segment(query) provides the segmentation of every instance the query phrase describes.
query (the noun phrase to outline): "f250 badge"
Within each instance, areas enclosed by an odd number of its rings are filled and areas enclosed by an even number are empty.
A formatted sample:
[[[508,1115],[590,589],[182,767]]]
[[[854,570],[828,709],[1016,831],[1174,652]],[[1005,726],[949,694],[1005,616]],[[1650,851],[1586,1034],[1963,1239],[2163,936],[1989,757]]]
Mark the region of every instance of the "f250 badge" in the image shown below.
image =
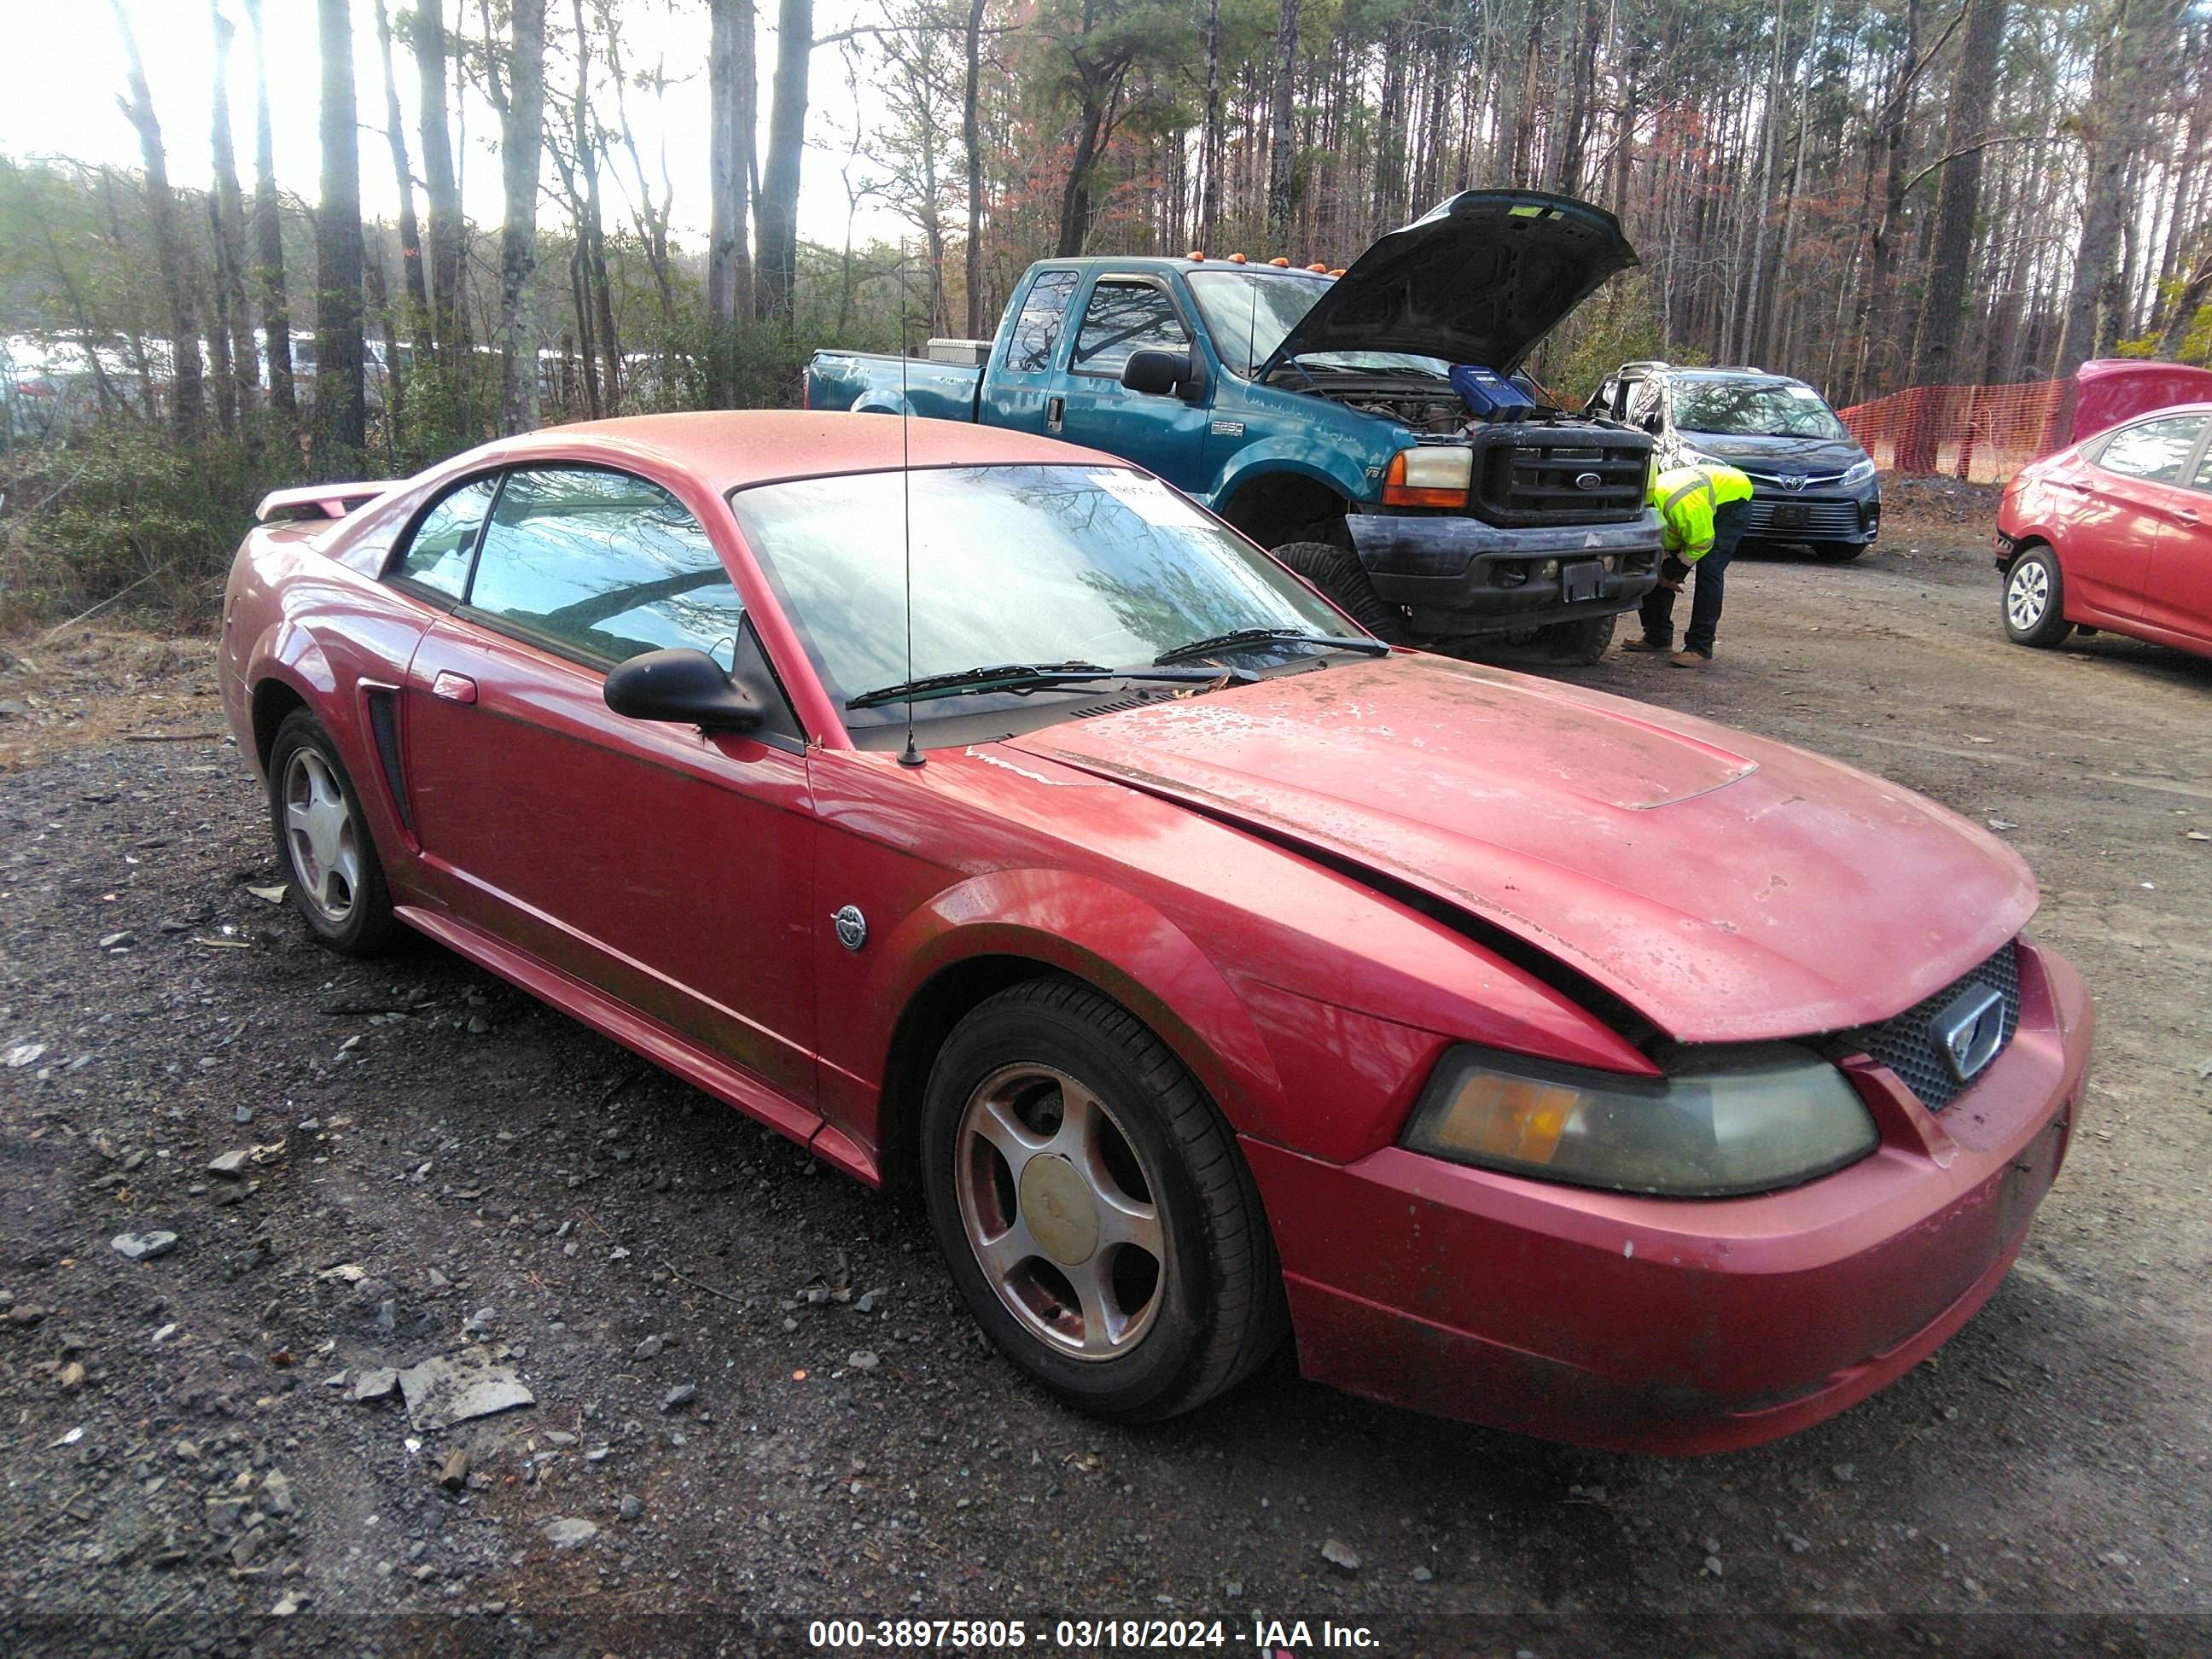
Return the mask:
[[[1234,437],[1240,437],[1245,434],[1246,426],[1243,421],[1215,420],[1211,422],[1210,431],[1212,435]]]

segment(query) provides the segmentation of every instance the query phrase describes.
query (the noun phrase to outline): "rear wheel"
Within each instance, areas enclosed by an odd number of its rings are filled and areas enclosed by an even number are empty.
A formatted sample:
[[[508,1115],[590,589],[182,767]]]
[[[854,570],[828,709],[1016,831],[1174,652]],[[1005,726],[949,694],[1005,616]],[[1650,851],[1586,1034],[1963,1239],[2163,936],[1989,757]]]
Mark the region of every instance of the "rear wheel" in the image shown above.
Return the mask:
[[[386,949],[398,931],[380,862],[353,786],[328,734],[307,710],[300,708],[283,719],[271,745],[267,768],[272,830],[287,871],[294,904],[319,941],[347,955],[372,956]]]
[[[1821,542],[1810,544],[1814,556],[1822,562],[1840,563],[1856,560],[1867,550],[1868,544],[1838,542]]]
[[[2051,647],[2062,643],[2073,626],[2064,618],[2063,579],[2057,558],[2047,546],[2037,544],[2024,548],[2013,562],[2007,575],[2004,599],[2004,617],[2008,636],[2015,642],[2036,647]]]
[[[1537,639],[1550,659],[1562,663],[1589,665],[1601,660],[1614,640],[1618,617],[1616,613],[1602,617],[1552,624],[1540,630]]]
[[[1384,601],[1376,593],[1367,571],[1355,555],[1321,542],[1291,542],[1273,549],[1275,557],[1316,586],[1375,637],[1394,644],[1407,643],[1408,633],[1403,611]]]
[[[1159,1419],[1195,1407],[1249,1375],[1279,1343],[1285,1322],[1279,1270],[1257,1194],[1218,1114],[1181,1062],[1139,1020],[1091,988],[1057,975],[1018,985],[979,1006],[951,1034],[933,1067],[923,1105],[923,1182],[933,1228],[955,1281],[980,1325],[1015,1364],[1083,1410],[1125,1421]]]

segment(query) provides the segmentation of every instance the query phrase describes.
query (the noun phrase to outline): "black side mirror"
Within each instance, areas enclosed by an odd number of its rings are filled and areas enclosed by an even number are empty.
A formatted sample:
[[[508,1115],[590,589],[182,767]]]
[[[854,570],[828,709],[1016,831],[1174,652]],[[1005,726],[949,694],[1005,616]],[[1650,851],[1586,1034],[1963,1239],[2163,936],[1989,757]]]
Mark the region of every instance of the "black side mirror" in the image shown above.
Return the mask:
[[[654,650],[629,659],[608,672],[603,698],[611,711],[633,719],[692,723],[707,729],[744,732],[761,726],[767,714],[763,701],[750,689],[729,676],[709,655],[691,647]]]
[[[1655,410],[1647,413],[1638,423],[1644,430],[1654,435],[1662,435],[1664,429],[1664,418],[1662,411]]]
[[[1204,376],[1194,353],[1146,349],[1133,352],[1124,365],[1120,381],[1125,388],[1152,395],[1174,395],[1180,388],[1188,397],[1203,390]]]

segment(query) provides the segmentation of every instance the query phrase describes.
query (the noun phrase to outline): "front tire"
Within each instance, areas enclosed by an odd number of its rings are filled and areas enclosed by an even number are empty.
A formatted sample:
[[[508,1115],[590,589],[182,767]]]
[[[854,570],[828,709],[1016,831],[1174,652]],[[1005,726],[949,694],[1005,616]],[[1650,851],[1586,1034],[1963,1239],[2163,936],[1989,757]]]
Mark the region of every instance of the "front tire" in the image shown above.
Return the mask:
[[[2016,643],[2046,649],[2061,644],[2073,627],[2063,616],[2063,580],[2057,557],[2049,547],[2037,543],[2021,550],[2007,573],[2004,599],[2004,618],[2008,636]]]
[[[386,950],[398,931],[383,871],[357,795],[328,733],[305,708],[298,708],[282,721],[270,748],[267,769],[271,826],[295,908],[319,942],[346,955],[368,957]]]
[[[1540,629],[1537,638],[1550,661],[1589,666],[1601,661],[1611,647],[1615,635],[1619,615],[1610,614],[1604,617],[1552,624]]]
[[[1082,1410],[1119,1421],[1153,1421],[1194,1408],[1241,1381],[1278,1346],[1286,1322],[1279,1272],[1261,1204],[1225,1124],[1187,1068],[1139,1019],[1086,985],[1054,975],[1018,985],[981,1004],[955,1028],[932,1068],[921,1122],[923,1181],[931,1221],[955,1282],[985,1333],[1018,1367]]]
[[[1273,549],[1275,557],[1317,588],[1375,637],[1394,645],[1408,643],[1408,633],[1403,611],[1384,601],[1375,592],[1370,578],[1355,555],[1322,542],[1291,542]]]

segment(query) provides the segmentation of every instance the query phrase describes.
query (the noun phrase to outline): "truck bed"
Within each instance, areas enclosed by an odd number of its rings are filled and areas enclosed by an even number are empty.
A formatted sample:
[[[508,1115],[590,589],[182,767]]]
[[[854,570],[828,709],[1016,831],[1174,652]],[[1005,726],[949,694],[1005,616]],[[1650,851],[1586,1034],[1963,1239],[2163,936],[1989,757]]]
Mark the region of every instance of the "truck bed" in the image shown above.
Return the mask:
[[[807,407],[817,410],[896,413],[902,408],[918,417],[975,421],[983,369],[884,354],[824,351],[817,353],[809,366],[806,380]]]

